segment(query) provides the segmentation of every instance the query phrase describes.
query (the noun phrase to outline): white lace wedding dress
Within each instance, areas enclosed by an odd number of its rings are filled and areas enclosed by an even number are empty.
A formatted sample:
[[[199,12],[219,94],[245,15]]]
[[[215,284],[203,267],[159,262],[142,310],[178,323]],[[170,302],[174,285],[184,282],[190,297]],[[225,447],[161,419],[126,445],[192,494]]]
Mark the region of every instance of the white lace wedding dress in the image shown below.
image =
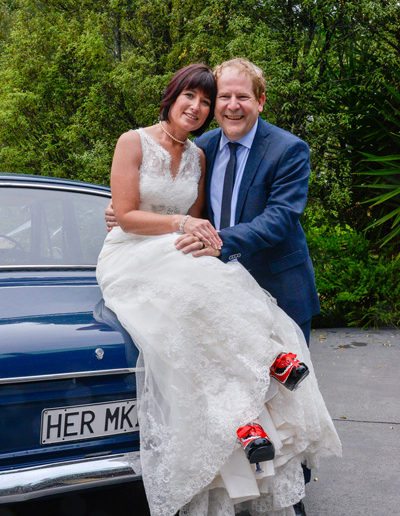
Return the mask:
[[[318,388],[307,347],[300,330],[238,262],[226,264],[213,257],[195,258],[177,251],[174,245],[177,235],[145,236],[124,233],[120,228],[114,228],[108,235],[98,261],[97,276],[106,305],[114,311],[141,351],[144,374],[138,376],[138,392],[142,474],[152,516],[174,516],[178,511],[184,516],[231,516],[245,508],[253,516],[295,514],[290,507],[305,495],[301,461],[315,467],[320,457],[340,454],[340,442]],[[140,209],[165,214],[186,213],[196,199],[200,170],[198,148],[188,141],[176,177],[171,176],[169,153],[141,129],[139,133],[143,154],[140,176]],[[262,463],[262,472],[256,473],[236,440],[236,428],[258,417],[276,447],[275,460]],[[294,393],[270,379],[269,368],[280,351],[295,352],[311,368],[311,374]]]

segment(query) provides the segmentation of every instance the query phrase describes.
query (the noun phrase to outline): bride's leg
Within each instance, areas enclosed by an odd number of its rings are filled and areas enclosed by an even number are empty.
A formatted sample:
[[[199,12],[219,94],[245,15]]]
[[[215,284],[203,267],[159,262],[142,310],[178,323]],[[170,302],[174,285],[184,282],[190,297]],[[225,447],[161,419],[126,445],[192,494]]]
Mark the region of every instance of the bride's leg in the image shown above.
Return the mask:
[[[273,459],[275,455],[275,451],[274,446],[267,434],[258,421],[254,421],[238,428],[236,433],[250,463],[255,464]],[[270,369],[270,375],[291,391],[295,390],[299,385],[309,374],[309,369],[304,363],[299,361],[296,354],[290,353],[280,353],[273,363]]]

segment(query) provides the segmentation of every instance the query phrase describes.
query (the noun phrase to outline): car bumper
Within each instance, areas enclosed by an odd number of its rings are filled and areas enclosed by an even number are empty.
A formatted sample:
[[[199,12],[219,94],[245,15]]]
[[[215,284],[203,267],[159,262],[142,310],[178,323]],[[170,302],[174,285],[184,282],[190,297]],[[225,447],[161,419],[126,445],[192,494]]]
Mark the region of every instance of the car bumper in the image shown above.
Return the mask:
[[[141,479],[141,472],[139,452],[130,453],[86,459],[26,468],[18,470],[9,470],[0,472],[0,504],[17,502],[83,489],[137,480]]]

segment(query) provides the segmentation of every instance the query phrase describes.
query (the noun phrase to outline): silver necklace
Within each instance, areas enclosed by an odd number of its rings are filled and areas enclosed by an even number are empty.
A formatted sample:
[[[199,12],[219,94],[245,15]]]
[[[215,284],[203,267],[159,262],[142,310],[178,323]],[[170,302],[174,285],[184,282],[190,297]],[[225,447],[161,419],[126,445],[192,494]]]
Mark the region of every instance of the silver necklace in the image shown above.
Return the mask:
[[[164,133],[170,137],[174,141],[183,145],[186,143],[187,139],[183,141],[180,140],[175,137],[167,131],[164,127],[161,120],[159,123]]]

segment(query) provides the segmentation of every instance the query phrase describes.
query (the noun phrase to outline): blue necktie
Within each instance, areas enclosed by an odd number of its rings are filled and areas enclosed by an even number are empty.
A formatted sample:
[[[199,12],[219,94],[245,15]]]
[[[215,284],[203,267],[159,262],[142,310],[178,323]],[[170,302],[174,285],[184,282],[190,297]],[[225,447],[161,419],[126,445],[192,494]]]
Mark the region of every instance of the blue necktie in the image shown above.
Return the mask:
[[[221,207],[220,229],[230,226],[231,212],[231,206],[232,194],[235,181],[236,165],[237,160],[236,155],[236,151],[240,144],[232,142],[227,142],[230,150],[230,157],[225,171]]]

